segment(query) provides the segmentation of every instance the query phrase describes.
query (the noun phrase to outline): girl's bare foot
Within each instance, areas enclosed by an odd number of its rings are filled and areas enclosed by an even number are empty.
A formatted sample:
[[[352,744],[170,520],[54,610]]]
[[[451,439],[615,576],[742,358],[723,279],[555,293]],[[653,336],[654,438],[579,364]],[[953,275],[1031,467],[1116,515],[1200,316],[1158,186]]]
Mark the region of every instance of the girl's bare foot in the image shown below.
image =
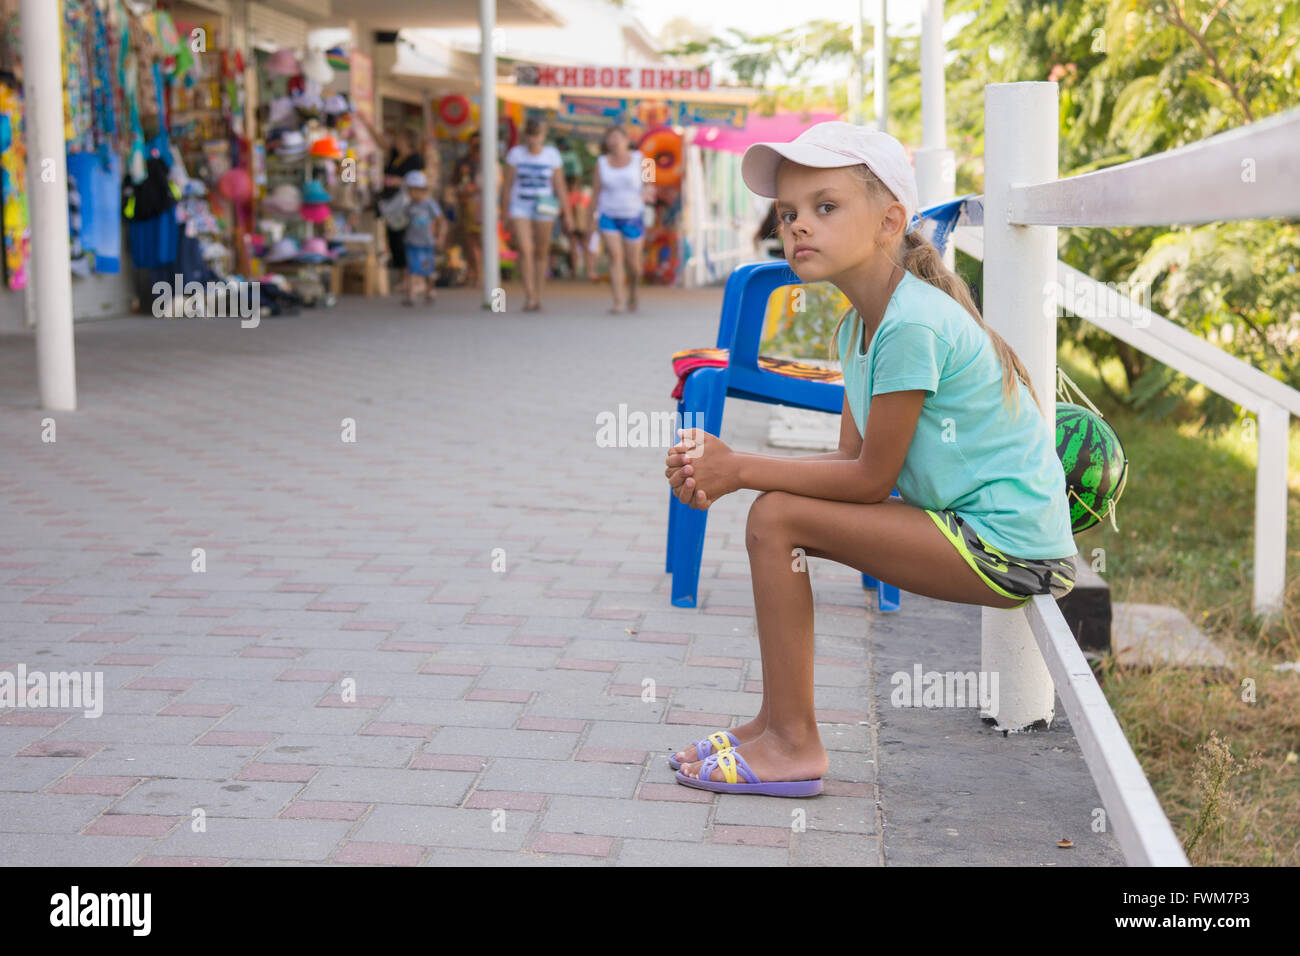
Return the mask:
[[[806,735],[798,742],[783,738],[770,730],[761,736],[737,747],[735,751],[743,758],[761,782],[775,782],[812,780],[824,777],[829,765],[827,754],[817,734]],[[682,764],[680,772],[685,776],[699,778],[703,760]],[[725,780],[722,768],[715,768],[708,779],[721,782]]]
[[[761,715],[752,720],[726,732],[731,734],[742,744],[756,739],[762,735],[766,728],[766,718]],[[688,762],[699,762],[708,754],[700,755],[694,744],[673,755],[676,760],[684,765]]]

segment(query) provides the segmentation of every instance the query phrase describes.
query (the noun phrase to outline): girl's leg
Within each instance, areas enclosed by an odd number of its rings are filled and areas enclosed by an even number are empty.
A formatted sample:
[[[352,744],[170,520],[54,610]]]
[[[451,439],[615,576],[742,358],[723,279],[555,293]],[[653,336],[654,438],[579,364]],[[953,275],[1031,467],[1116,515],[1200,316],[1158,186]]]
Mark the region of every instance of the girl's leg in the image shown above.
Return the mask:
[[[635,240],[625,240],[626,254],[626,264],[628,280],[628,308],[632,311],[636,311],[638,289],[641,278],[643,239],[639,238]]]
[[[808,573],[792,570],[794,548],[802,548],[807,556],[831,559],[916,594],[954,602],[1008,608],[1018,603],[994,593],[968,565],[924,511],[892,498],[875,504],[837,502],[774,491],[761,494],[751,506],[746,531],[764,676],[765,733],[737,749],[760,779],[766,781],[813,779],[824,775],[828,762],[816,725],[813,686],[814,638],[813,597]],[[698,777],[700,763],[683,764],[683,773]],[[715,770],[710,779],[723,780],[722,770]]]
[[[534,303],[540,304],[549,264],[552,232],[554,228],[554,220],[533,220],[531,224],[533,232],[533,240],[535,256],[534,273],[535,296]]]
[[[534,274],[534,264],[532,220],[524,218],[513,218],[512,223],[512,232],[517,246],[518,262],[525,293],[525,308],[534,305],[537,300],[537,295]]]
[[[624,268],[624,242],[621,233],[617,231],[603,231],[602,235],[606,244],[609,261],[609,273],[615,311],[622,311],[625,296],[624,285],[625,281]]]

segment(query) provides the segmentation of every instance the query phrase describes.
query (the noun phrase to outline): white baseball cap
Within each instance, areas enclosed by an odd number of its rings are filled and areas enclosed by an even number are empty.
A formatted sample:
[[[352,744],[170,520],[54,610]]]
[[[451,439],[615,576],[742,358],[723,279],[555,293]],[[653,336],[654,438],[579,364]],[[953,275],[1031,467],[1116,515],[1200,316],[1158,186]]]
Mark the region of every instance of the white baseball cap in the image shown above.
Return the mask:
[[[894,136],[879,130],[838,120],[814,124],[789,143],[774,142],[754,143],[748,147],[742,159],[742,176],[749,189],[760,196],[775,198],[777,171],[783,158],[801,165],[817,168],[836,168],[860,164],[866,164],[904,207],[909,224],[905,232],[910,233],[920,225],[918,189],[913,169],[902,144]]]
[[[411,170],[404,175],[403,180],[405,186],[409,188],[416,188],[421,189],[428,188],[428,181],[424,172],[420,170]]]

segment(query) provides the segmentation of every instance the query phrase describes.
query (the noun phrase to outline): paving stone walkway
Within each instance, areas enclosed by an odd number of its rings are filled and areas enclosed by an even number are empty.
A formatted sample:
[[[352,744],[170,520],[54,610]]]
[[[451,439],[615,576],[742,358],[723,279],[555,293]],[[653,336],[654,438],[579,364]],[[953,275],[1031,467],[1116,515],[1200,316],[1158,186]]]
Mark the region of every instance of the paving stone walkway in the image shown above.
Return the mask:
[[[743,526],[753,492],[740,492],[712,509],[698,609],[672,608],[663,562],[667,495],[660,448],[597,448],[596,415],[619,410],[671,411],[671,351],[713,342],[721,291],[648,290],[639,316],[608,316],[602,290],[556,283],[541,314],[480,314],[474,293],[445,290],[433,314],[360,299],[241,330],[237,320],[110,320],[77,326],[80,412],[37,410],[33,340],[0,336],[0,671],[102,673],[103,715],[33,707],[0,710],[0,863],[32,865],[482,864],[645,865],[1122,864],[1114,837],[1090,830],[1098,797],[1060,707],[1053,730],[1007,737],[985,728],[974,709],[892,708],[892,673],[979,668],[979,609],[903,594],[903,611],[884,615],[866,603],[856,571],[813,559],[817,613],[817,701],[831,768],[824,796],[797,801],[706,794],[674,784],[664,753],[757,713],[762,688]],[[733,403],[722,436],[737,447],[765,452],[766,407]],[[55,442],[40,440],[45,418],[54,419]]]

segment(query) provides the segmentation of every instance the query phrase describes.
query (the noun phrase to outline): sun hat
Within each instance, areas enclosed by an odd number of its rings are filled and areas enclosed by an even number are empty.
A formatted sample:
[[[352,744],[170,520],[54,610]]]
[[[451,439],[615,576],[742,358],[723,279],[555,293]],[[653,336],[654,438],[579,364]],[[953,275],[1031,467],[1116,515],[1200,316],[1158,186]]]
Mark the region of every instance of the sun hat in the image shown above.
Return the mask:
[[[338,141],[334,136],[326,135],[314,141],[311,145],[309,150],[312,156],[320,158],[341,159],[344,155]]]
[[[423,189],[428,188],[428,181],[425,173],[421,170],[411,170],[404,175],[403,180],[403,184],[408,188]]]
[[[288,76],[296,76],[300,71],[300,65],[292,50],[288,48],[282,48],[273,53],[266,65],[267,72],[277,75]]]
[[[320,49],[310,49],[302,61],[302,71],[305,77],[323,86],[328,84],[334,78],[334,72],[328,61],[325,52]]]
[[[263,203],[263,207],[274,214],[289,215],[296,214],[302,204],[302,197],[298,188],[290,183],[283,183],[274,187]]]
[[[776,198],[776,174],[783,158],[801,165],[817,168],[837,168],[859,164],[866,164],[904,207],[909,224],[905,232],[910,233],[920,226],[918,189],[914,172],[903,145],[893,136],[882,131],[841,121],[828,121],[811,126],[792,141],[755,143],[749,146],[742,159],[742,177],[749,189],[760,196]]]
[[[349,112],[350,108],[347,98],[341,93],[335,93],[326,99],[324,105],[324,112],[328,115],[341,115]]]
[[[266,259],[270,262],[286,261],[297,257],[301,251],[296,240],[290,237],[285,237],[274,243],[267,252]]]
[[[306,142],[301,132],[291,128],[280,131],[272,137],[268,143],[279,158],[290,159],[300,157],[306,153]]]
[[[308,203],[304,202],[300,208],[299,213],[304,220],[314,223],[318,223],[323,222],[329,218],[331,212],[330,207],[327,203]]]
[[[304,186],[301,194],[303,203],[327,203],[331,200],[328,192],[320,181],[313,179]]]

